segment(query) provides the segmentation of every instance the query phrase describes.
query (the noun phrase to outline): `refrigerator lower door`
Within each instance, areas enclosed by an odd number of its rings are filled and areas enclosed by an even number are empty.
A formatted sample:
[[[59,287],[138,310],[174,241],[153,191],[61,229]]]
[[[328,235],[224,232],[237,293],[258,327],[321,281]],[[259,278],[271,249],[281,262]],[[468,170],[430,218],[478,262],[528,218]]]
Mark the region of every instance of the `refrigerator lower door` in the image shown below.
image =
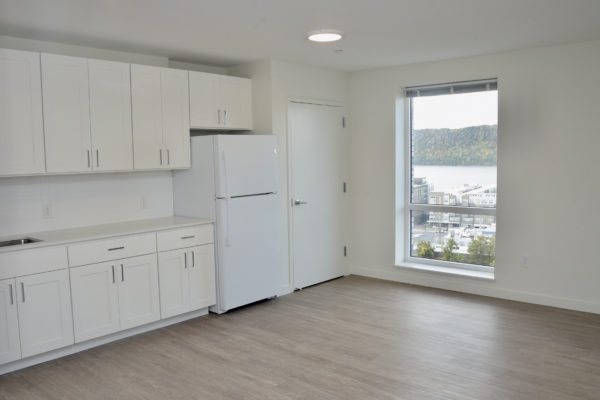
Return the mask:
[[[221,313],[234,308],[278,295],[281,278],[281,264],[280,247],[281,239],[279,231],[279,203],[277,194],[232,198],[228,201],[223,199],[217,199],[217,258],[218,284],[217,305],[212,311]]]

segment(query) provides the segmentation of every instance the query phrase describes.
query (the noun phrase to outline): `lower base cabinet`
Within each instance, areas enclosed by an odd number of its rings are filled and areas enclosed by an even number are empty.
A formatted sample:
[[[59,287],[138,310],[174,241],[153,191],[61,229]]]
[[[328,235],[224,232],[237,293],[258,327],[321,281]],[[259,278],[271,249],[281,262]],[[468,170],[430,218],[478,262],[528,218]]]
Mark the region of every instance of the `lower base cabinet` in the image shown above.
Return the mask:
[[[21,348],[19,335],[18,316],[18,308],[16,300],[16,279],[0,280],[0,364],[6,363],[17,360],[21,358]]]
[[[119,260],[71,268],[71,274],[75,341],[80,342],[156,321],[160,319],[158,274],[156,254],[152,254]]]
[[[27,357],[70,345],[74,343],[73,330],[73,324],[71,314],[71,302],[69,278],[68,270],[60,270],[27,276],[16,279],[16,301],[18,305],[18,311],[21,352],[23,358]]]
[[[216,300],[215,270],[214,263],[214,246],[211,244],[181,249],[159,252],[160,298],[161,314],[164,318],[207,307],[215,304]]]

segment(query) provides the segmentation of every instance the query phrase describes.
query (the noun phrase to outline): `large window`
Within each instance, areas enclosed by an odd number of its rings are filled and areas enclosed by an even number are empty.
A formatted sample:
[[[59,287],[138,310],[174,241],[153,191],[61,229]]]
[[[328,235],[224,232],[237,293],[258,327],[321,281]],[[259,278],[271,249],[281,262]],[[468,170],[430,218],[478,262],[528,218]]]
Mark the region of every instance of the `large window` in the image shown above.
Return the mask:
[[[406,156],[409,160],[406,193],[407,206],[405,215],[408,253],[406,259],[412,261],[486,271],[492,270],[495,264],[496,207],[497,187],[497,84],[495,80],[488,80],[419,87],[407,88],[405,93],[408,100],[409,134]]]

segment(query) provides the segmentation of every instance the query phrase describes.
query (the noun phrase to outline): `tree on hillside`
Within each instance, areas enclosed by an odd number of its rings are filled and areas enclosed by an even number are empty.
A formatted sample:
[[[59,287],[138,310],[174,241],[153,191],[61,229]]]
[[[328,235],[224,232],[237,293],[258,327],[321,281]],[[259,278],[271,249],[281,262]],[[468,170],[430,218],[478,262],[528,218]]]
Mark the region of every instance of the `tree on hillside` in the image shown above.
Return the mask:
[[[417,257],[424,258],[432,259],[435,257],[435,253],[433,247],[431,246],[431,242],[419,241],[417,247]]]

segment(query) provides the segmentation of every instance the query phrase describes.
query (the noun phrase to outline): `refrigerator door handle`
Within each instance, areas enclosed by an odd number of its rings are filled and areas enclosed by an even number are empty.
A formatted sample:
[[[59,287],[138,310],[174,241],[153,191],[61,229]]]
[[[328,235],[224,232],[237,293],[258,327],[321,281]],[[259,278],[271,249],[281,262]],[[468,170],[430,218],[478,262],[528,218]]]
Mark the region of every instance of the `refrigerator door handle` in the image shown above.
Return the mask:
[[[225,246],[231,246],[230,235],[230,199],[231,199],[229,191],[229,180],[228,175],[226,155],[225,151],[222,151],[221,156],[223,164],[223,170],[225,189],[226,215],[227,213],[225,228],[226,229],[225,236]]]

